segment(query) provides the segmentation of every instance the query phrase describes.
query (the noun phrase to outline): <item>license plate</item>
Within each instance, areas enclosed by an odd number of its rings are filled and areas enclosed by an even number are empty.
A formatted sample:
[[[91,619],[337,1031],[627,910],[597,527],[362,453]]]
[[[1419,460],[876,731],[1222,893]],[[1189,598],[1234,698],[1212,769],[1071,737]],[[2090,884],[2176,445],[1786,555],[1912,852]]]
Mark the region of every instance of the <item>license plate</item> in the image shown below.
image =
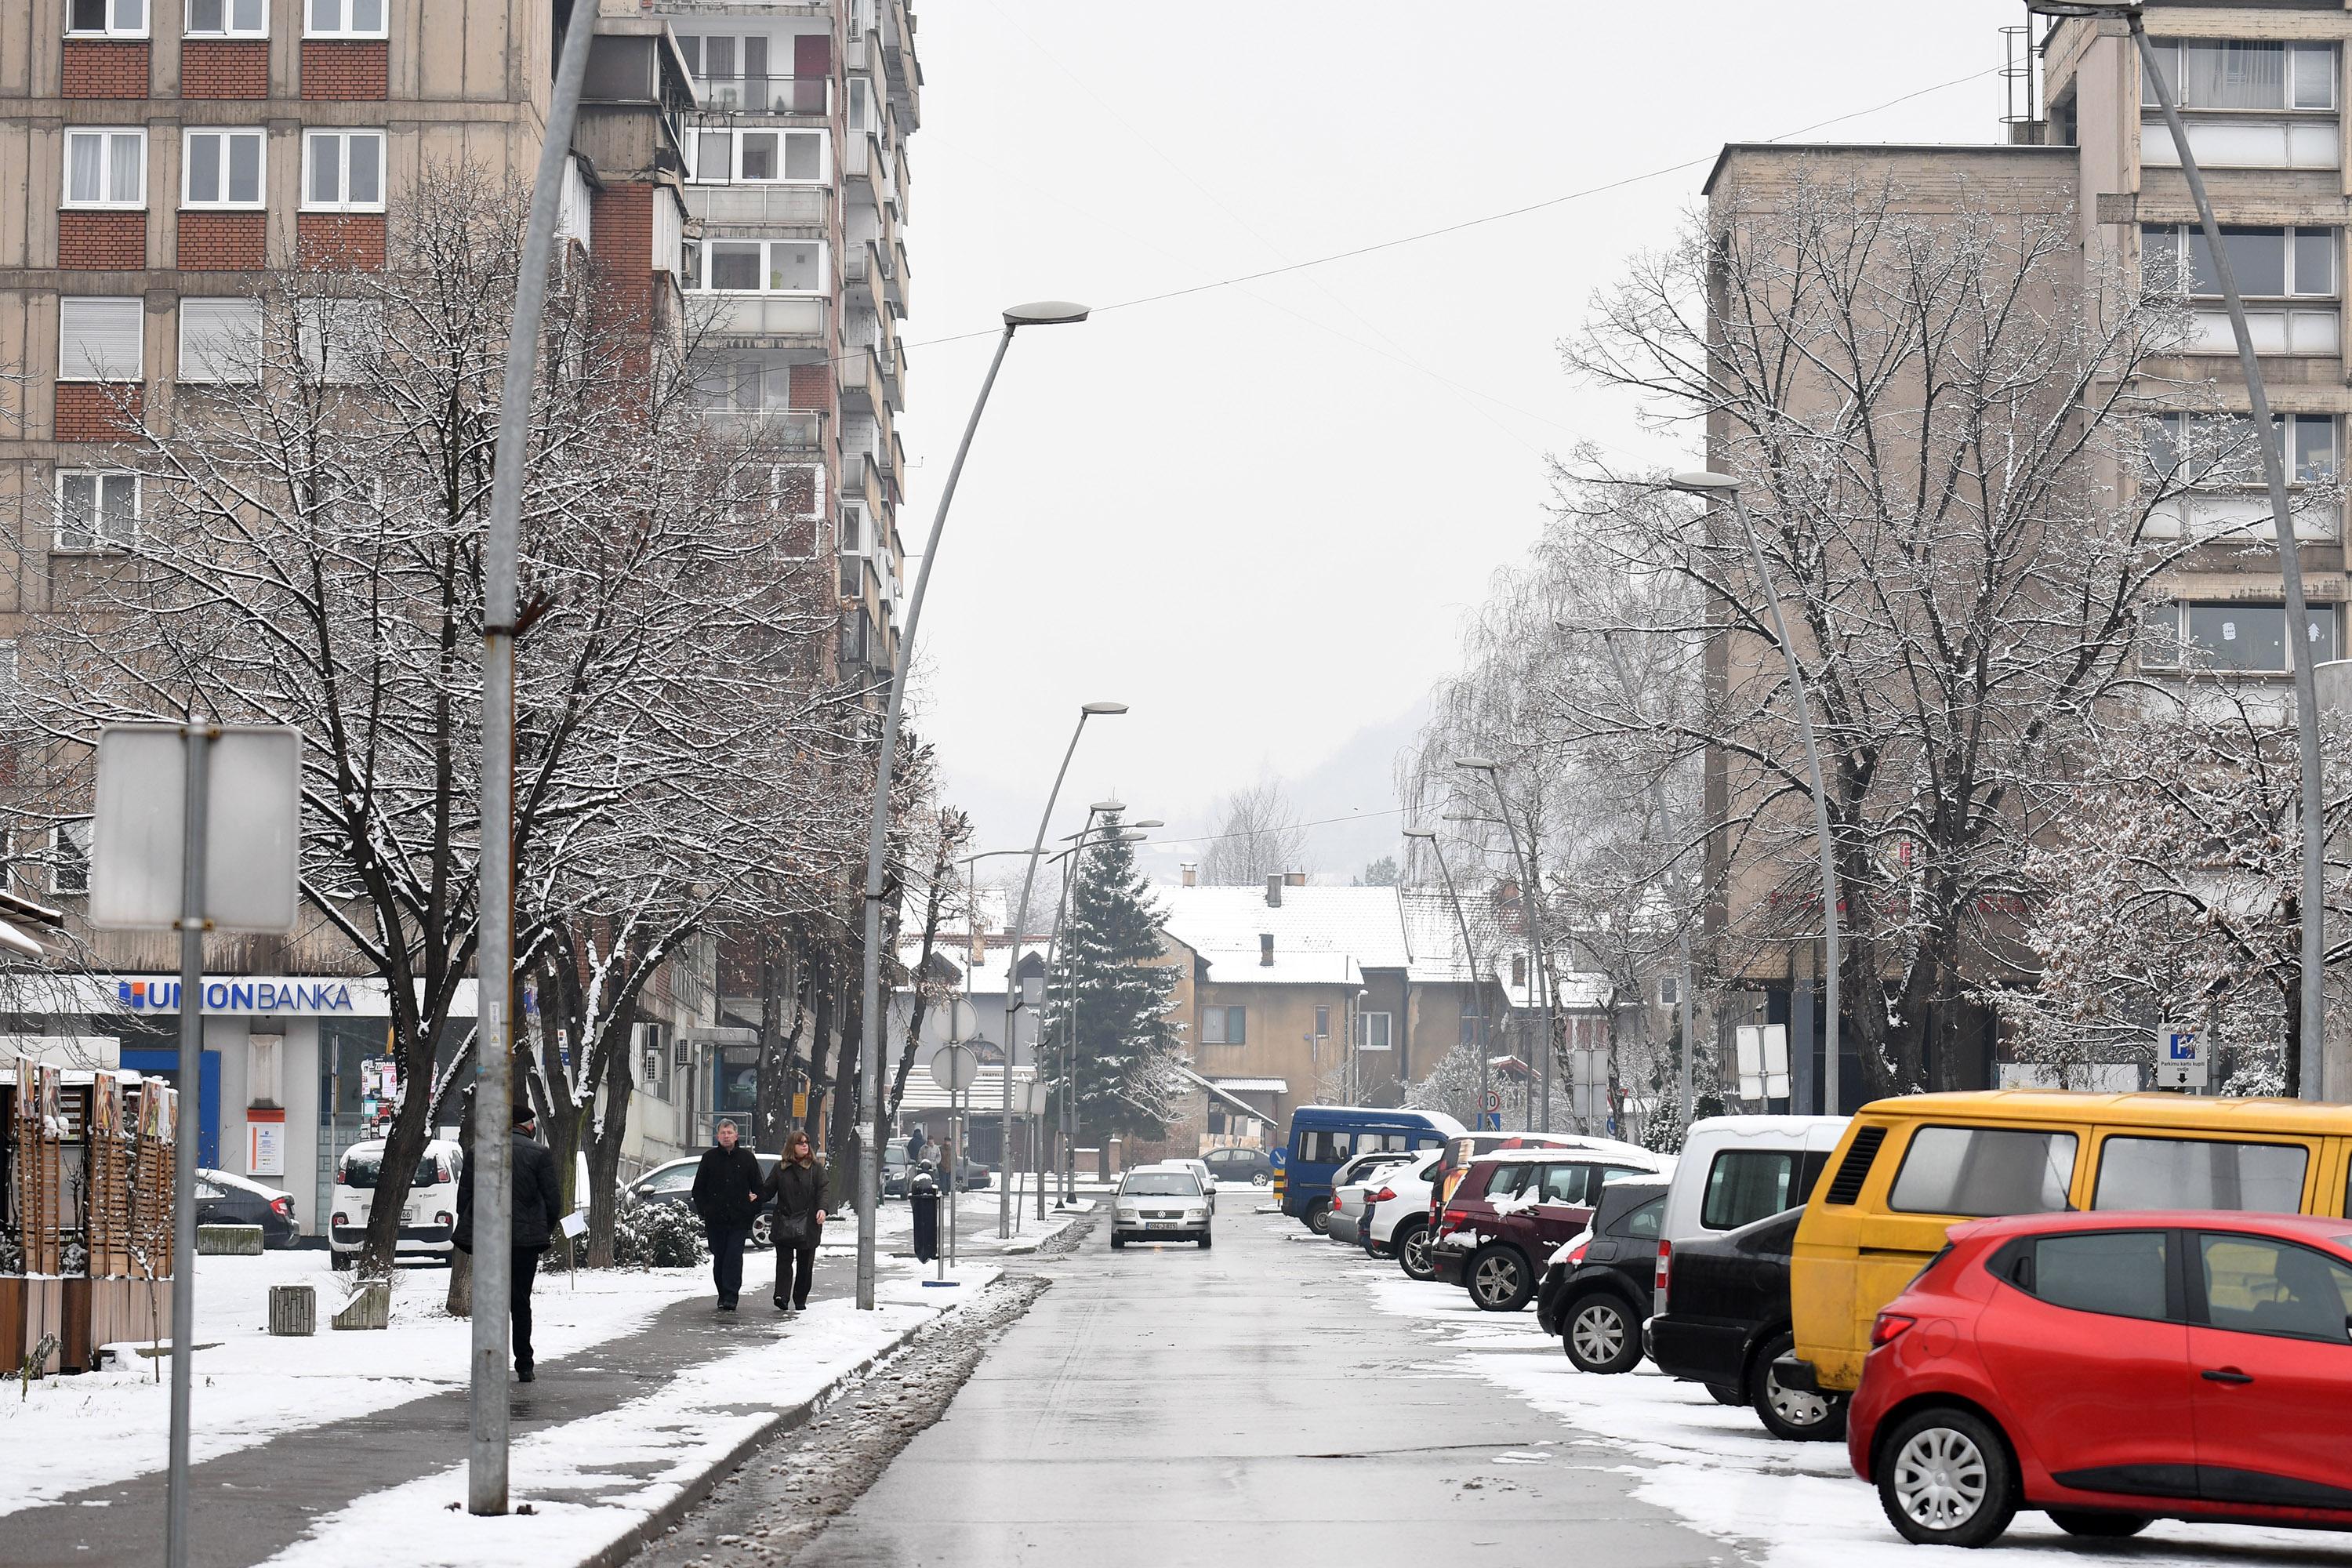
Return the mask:
[[[1181,1228],[1181,1222],[1171,1221],[1154,1221],[1148,1223],[1148,1228],[1165,1229],[1172,1229]]]
[[[416,1221],[417,1216],[415,1208],[404,1209],[402,1218],[404,1225],[414,1225]]]

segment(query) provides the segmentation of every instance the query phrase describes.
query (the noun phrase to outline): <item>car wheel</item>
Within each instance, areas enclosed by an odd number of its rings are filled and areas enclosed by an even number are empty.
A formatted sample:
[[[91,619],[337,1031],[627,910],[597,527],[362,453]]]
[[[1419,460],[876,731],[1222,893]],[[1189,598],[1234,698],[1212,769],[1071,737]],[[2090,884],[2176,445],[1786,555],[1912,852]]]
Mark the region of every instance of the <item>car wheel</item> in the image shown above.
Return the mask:
[[[1749,1403],[1767,1430],[1775,1436],[1789,1441],[1832,1441],[1843,1437],[1847,1400],[1843,1396],[1785,1388],[1773,1371],[1773,1362],[1794,1348],[1793,1335],[1785,1331],[1768,1342],[1753,1362],[1749,1376]]]
[[[2087,1539],[2125,1539],[2140,1533],[2153,1522],[2152,1516],[2073,1510],[2048,1510],[2047,1517],[2065,1533]]]
[[[749,1239],[754,1247],[764,1249],[772,1245],[773,1234],[772,1214],[764,1212],[756,1215],[751,1227]]]
[[[1622,1302],[1607,1294],[1592,1293],[1573,1301],[1567,1311],[1562,1339],[1567,1357],[1580,1371],[1600,1374],[1616,1374],[1629,1372],[1640,1362],[1642,1352],[1639,1331]]]
[[[1116,1250],[1123,1249],[1126,1244],[1126,1238],[1123,1234],[1115,1231],[1110,1234],[1109,1244],[1111,1249]]]
[[[1499,1312],[1518,1310],[1525,1305],[1533,1289],[1528,1261],[1516,1248],[1501,1243],[1490,1243],[1473,1255],[1466,1270],[1471,1296],[1481,1310]]]
[[[1719,1405],[1733,1407],[1745,1406],[1748,1402],[1741,1391],[1734,1385],[1710,1384],[1704,1385],[1714,1401]]]
[[[1318,1235],[1328,1235],[1330,1212],[1329,1200],[1318,1199],[1311,1203],[1304,1217],[1304,1222],[1310,1230]]]
[[[1392,1245],[1402,1269],[1408,1278],[1423,1282],[1434,1276],[1434,1266],[1430,1257],[1431,1228],[1426,1219],[1402,1226],[1392,1237]]]
[[[1255,1186],[1265,1186],[1270,1184],[1270,1176],[1266,1172],[1257,1171],[1253,1173],[1250,1178],[1251,1184]]]
[[[1197,1238],[1199,1249],[1207,1250],[1212,1247],[1213,1237],[1211,1234],[1205,1231]]]
[[[1885,1514],[1900,1534],[1914,1543],[1979,1548],[2002,1534],[2017,1510],[2018,1492],[2015,1471],[2005,1445],[1991,1425],[1969,1411],[1944,1406],[1919,1411],[1906,1418],[1883,1441],[1877,1485]]]
[[[331,1251],[331,1267],[333,1272],[349,1272],[353,1266],[355,1255],[339,1250]]]

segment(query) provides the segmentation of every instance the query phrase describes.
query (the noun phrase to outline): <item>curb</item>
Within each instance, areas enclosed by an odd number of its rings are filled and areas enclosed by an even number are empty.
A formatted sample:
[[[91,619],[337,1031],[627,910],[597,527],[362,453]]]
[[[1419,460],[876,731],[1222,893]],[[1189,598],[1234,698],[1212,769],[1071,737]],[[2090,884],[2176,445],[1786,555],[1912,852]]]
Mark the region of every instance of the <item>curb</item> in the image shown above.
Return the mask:
[[[1067,1232],[1082,1219],[1089,1216],[1084,1212],[1071,1213],[1051,1227],[1033,1237],[1026,1237],[1008,1244],[1000,1252],[1005,1256],[1022,1256],[1036,1253],[1041,1247]]]
[[[681,1486],[676,1494],[597,1551],[578,1560],[577,1568],[621,1568],[708,1497],[716,1485],[766,1445],[805,1426],[847,1386],[961,1307],[968,1296],[924,1321],[908,1326],[853,1366],[845,1370],[809,1400],[784,1409],[705,1466],[699,1474]],[[995,1274],[979,1284],[982,1289],[997,1282]]]

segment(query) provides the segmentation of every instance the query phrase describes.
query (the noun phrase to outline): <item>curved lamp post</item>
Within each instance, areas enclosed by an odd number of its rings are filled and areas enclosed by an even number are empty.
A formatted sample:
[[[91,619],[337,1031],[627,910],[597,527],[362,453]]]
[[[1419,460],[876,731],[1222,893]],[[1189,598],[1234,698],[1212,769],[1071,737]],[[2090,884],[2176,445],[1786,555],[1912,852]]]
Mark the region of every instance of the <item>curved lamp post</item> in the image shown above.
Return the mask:
[[[1482,755],[1454,758],[1455,767],[1484,774],[1495,793],[1500,817],[1520,870],[1523,900],[1533,952],[1535,986],[1541,995],[1545,1025],[1545,1040],[1538,1062],[1540,1131],[1551,1131],[1552,1058],[1559,1044],[1556,987],[1552,984],[1548,944],[1542,920],[1541,889],[1530,863],[1531,844],[1523,851],[1508,809],[1508,802],[1500,779],[1500,763]]]
[[[861,1102],[855,1126],[868,1128],[881,1092],[878,1079],[882,1026],[879,973],[882,912],[890,788],[910,658],[929,580],[936,559],[944,522],[987,399],[1016,331],[1021,327],[1074,323],[1086,320],[1087,307],[1064,301],[1042,301],[1008,308],[1003,313],[1003,331],[956,451],[930,528],[893,662],[870,816],[864,900],[860,1073]],[[866,1135],[859,1157],[856,1306],[870,1310],[876,1306],[876,1249],[881,1152],[877,1142]]]

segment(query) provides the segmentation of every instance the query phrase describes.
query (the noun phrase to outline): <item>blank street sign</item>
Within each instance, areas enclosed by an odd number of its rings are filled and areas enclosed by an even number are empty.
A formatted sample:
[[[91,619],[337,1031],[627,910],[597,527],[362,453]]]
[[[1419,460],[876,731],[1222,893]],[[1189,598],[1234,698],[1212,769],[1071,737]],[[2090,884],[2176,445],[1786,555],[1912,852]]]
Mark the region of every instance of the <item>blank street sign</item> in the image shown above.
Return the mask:
[[[296,923],[299,887],[300,733],[293,728],[223,725],[206,748],[208,803],[205,862],[205,914],[216,931],[289,932]],[[171,930],[181,918],[186,741],[177,724],[125,724],[107,727],[100,734],[91,851],[90,920],[101,929]]]

